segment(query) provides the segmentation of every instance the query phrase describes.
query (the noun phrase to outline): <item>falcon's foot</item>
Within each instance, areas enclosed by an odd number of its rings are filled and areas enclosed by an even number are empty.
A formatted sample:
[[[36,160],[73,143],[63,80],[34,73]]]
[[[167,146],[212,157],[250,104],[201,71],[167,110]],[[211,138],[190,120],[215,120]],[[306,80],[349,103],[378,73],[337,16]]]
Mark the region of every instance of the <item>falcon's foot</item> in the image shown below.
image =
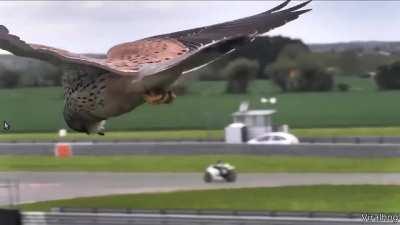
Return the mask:
[[[150,104],[154,105],[163,104],[167,104],[172,103],[176,96],[172,91],[158,90],[154,90],[150,91],[147,91],[143,96],[145,101]]]

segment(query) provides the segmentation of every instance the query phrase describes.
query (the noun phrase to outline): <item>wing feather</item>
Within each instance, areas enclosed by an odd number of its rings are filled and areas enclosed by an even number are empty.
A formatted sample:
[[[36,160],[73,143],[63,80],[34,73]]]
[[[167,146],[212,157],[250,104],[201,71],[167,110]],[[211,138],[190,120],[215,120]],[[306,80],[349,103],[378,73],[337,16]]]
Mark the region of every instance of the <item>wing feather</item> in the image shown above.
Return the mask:
[[[81,65],[88,65],[106,70],[121,75],[135,76],[139,79],[145,76],[153,75],[180,64],[185,64],[184,69],[200,66],[193,62],[206,63],[220,56],[230,52],[240,45],[250,40],[255,37],[271,30],[297,18],[302,14],[309,11],[311,9],[299,10],[308,4],[310,1],[305,2],[284,10],[280,10],[288,5],[290,0],[287,0],[281,4],[265,12],[248,17],[214,25],[201,27],[162,35],[155,36],[132,42],[120,44],[111,48],[104,59],[95,58],[73,53],[60,49],[42,45],[33,44],[29,44],[21,40],[19,37],[9,33],[8,29],[4,26],[0,25],[0,48],[19,56],[35,58],[42,60],[48,61],[54,64],[66,63],[73,63]]]
[[[283,25],[286,23],[295,19],[302,14],[311,10],[311,9],[295,11],[307,5],[311,1],[307,1],[282,11],[277,11],[288,5],[289,1],[285,1],[285,2],[270,10],[248,17],[243,18],[214,25],[176,32],[158,36],[156,37],[167,37],[174,38],[189,45],[199,46],[204,45],[213,41],[229,37],[235,36],[252,35],[250,34],[260,35],[267,32],[272,29]]]
[[[155,63],[150,66],[144,63],[139,71],[142,76],[153,75],[177,65],[179,63],[184,71],[200,66],[230,52],[244,43],[251,41],[254,37],[265,33],[274,28],[284,25],[284,24],[297,18],[302,14],[312,9],[299,10],[308,4],[310,1],[303,2],[287,9],[281,10],[289,4],[290,0],[288,0],[283,3],[265,12],[248,17],[227,22],[214,25],[201,27],[162,35],[155,36],[136,42],[130,43],[137,48],[141,45],[145,46],[146,41],[155,42],[164,42],[177,44],[177,48],[184,49],[183,54],[179,55],[169,54],[171,52],[175,52],[170,49],[164,49],[165,53],[168,53],[170,57],[165,61],[160,61]],[[130,44],[124,44],[112,48],[112,52],[120,52]],[[142,54],[147,55],[144,49]],[[152,45],[147,43],[147,47]],[[119,59],[124,58],[119,55]],[[124,52],[128,53],[129,49]],[[109,58],[111,56],[109,51]]]

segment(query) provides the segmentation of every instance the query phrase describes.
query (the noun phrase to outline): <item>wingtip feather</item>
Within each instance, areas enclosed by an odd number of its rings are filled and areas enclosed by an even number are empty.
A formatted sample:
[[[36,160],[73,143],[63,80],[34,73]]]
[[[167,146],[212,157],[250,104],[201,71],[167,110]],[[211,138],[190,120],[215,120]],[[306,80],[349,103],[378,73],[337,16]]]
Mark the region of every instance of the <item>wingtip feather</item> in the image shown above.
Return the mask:
[[[294,6],[282,11],[283,12],[292,12],[301,8],[302,8],[310,3],[312,0],[309,0],[307,1]]]
[[[295,13],[297,13],[299,15],[306,13],[310,11],[312,11],[312,9],[306,9],[302,10],[295,11]]]
[[[8,28],[3,25],[0,25],[0,33],[4,33],[8,34],[9,32],[9,30],[7,29]]]
[[[287,6],[291,0],[286,0],[286,1],[271,9],[267,11],[267,12],[271,13],[281,9]]]

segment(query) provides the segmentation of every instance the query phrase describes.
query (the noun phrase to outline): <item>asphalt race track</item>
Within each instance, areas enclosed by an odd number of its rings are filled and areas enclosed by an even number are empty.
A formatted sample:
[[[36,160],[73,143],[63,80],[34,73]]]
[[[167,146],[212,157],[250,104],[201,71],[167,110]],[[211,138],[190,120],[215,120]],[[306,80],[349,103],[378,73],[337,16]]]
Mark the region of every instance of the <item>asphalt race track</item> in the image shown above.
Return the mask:
[[[19,182],[19,189],[18,196],[13,198],[15,203],[23,203],[59,199],[89,196],[129,193],[160,192],[170,191],[208,189],[250,187],[266,187],[296,185],[337,184],[400,184],[400,173],[328,173],[287,173],[239,174],[237,183],[228,183],[220,182],[209,184],[204,183],[202,179],[203,174],[197,173],[95,173],[73,172],[2,172],[0,175],[0,181],[13,180]],[[8,205],[11,199],[9,195],[9,190],[2,185],[0,189],[0,205]]]
[[[74,155],[133,155],[137,154],[156,155],[187,155],[210,154],[237,154],[260,155],[280,155],[303,156],[340,157],[400,157],[400,144],[309,144],[287,145],[259,145],[237,144],[228,144],[221,142],[72,142],[71,144]],[[41,143],[0,143],[0,154],[15,155],[54,155],[55,143],[49,142]]]
[[[296,185],[340,184],[361,184],[400,185],[400,173],[259,173],[252,173],[240,174],[236,183],[229,183],[219,182],[208,184],[203,182],[203,174],[199,173],[127,173],[61,172],[0,172],[0,205],[5,205],[81,197],[116,194],[162,192],[190,190],[251,187],[270,187]],[[330,157],[400,157],[400,145],[396,144],[304,144],[289,146],[271,146],[235,145],[214,142],[178,142],[114,143],[88,142],[86,143],[71,143],[74,155],[133,155],[137,154],[156,155],[234,154],[267,155],[317,156]],[[315,224],[332,225],[361,224],[360,218],[354,219],[330,218],[326,220],[317,220],[306,218],[293,218],[276,217],[272,218],[263,218],[261,222],[250,217],[247,222],[241,221],[240,225],[251,224],[255,225],[282,224]],[[27,155],[53,155],[55,143],[0,143],[0,154]],[[169,217],[165,219],[157,218],[151,221],[146,217],[133,219],[140,224],[168,224],[183,224],[187,225],[202,224],[239,224],[236,218],[222,220],[213,218],[192,218],[194,222],[182,221],[182,218],[175,218]],[[65,223],[61,224],[57,219],[55,223],[50,223],[46,216],[39,215],[39,220],[44,220],[44,223],[34,222],[25,224],[30,225],[44,224],[49,225],[73,225],[72,221],[76,221],[76,217],[62,219]],[[97,222],[102,220],[95,219],[97,225],[103,224]],[[378,223],[368,222],[368,224],[384,224]],[[84,225],[94,225],[92,222]]]

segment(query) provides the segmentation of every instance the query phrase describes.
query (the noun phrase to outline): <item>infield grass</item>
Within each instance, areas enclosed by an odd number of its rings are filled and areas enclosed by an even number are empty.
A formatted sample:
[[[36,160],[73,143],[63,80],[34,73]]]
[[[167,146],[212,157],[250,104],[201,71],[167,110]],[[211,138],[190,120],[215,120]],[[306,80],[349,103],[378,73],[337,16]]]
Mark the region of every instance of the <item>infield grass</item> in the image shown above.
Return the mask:
[[[72,132],[65,137],[59,138],[56,132],[51,133],[47,132],[27,133],[4,133],[0,135],[0,142],[27,141],[107,141],[220,141],[224,139],[224,131],[222,130],[182,130],[148,131],[138,131],[106,132],[106,136],[80,134]],[[299,137],[335,137],[358,136],[400,136],[400,127],[349,127],[347,128],[308,128],[292,129],[289,131]]]
[[[278,91],[269,81],[261,80],[254,81],[251,85],[249,93],[242,95],[229,95],[224,93],[226,82],[204,82],[197,81],[189,84],[189,95],[179,96],[173,104],[156,106],[143,105],[132,112],[116,118],[110,119],[106,127],[111,131],[165,130],[220,130],[232,121],[231,114],[237,110],[240,103],[245,100],[250,102],[250,107],[259,109],[274,108],[279,112],[274,116],[274,122],[278,124],[288,124],[293,128],[379,127],[392,126],[400,126],[400,104],[396,104],[400,96],[400,91],[378,91],[371,80],[367,79],[339,77],[339,80],[351,84],[352,88],[347,92],[341,92],[335,91],[323,93],[291,93],[285,94]],[[65,127],[62,116],[63,100],[61,88],[23,88],[19,89],[6,89],[0,90],[0,120],[8,120],[13,128],[10,132],[18,133],[41,132],[54,132]],[[260,103],[260,97],[277,97],[278,103],[272,106]]]
[[[215,209],[238,210],[267,210],[290,211],[320,211],[343,212],[392,212],[390,213],[400,212],[400,186],[360,185],[351,186],[345,185],[318,185],[316,186],[303,186],[260,188],[228,189],[199,191],[189,191],[165,193],[143,194],[133,194],[84,198],[79,198],[67,200],[61,200],[22,205],[22,210],[37,211],[49,210],[52,207],[108,208],[129,208],[152,209]]]
[[[223,139],[223,131],[219,130],[171,130],[169,131],[140,131],[132,132],[128,131],[118,132],[106,132],[106,136],[94,135],[89,135],[82,133],[70,132],[66,137],[60,138],[56,132],[51,133],[47,132],[43,133],[42,132],[36,133],[5,133],[0,135],[0,141],[6,142],[15,141],[73,141],[71,140],[80,141],[162,141],[185,140],[190,140],[194,141],[199,140],[213,140],[215,141]]]
[[[221,159],[234,165],[240,173],[255,172],[341,172],[400,172],[400,158],[340,158],[322,157],[278,156],[260,156],[238,155],[212,155],[180,156],[150,156],[146,155],[126,156],[77,156],[69,158],[58,158],[47,156],[3,156],[0,156],[0,171],[77,171],[100,172],[100,171],[109,172],[203,172],[206,166]]]

